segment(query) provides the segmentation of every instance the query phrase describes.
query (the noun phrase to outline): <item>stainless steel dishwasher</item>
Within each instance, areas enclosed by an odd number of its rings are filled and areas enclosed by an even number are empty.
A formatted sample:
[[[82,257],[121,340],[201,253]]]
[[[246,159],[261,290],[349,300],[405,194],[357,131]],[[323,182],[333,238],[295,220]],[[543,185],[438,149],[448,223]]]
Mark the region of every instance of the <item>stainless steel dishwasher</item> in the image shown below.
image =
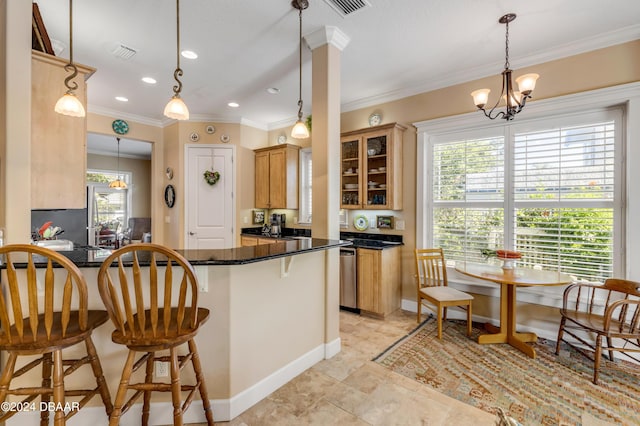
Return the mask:
[[[356,272],[357,268],[356,255],[356,248],[340,248],[340,307],[345,308],[348,310],[357,310],[358,306],[357,301],[357,279]]]

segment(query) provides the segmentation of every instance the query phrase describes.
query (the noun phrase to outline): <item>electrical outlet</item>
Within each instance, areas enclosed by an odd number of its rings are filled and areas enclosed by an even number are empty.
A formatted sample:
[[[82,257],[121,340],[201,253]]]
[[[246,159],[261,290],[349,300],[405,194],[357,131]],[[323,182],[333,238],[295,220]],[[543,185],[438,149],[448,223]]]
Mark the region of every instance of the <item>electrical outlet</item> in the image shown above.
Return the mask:
[[[155,364],[155,376],[158,377],[168,377],[169,375],[169,363],[167,362],[156,361]]]
[[[405,221],[403,220],[398,220],[395,222],[395,226],[396,230],[404,230],[405,228]]]
[[[377,229],[377,218],[376,216],[372,216],[370,217],[369,218],[369,228],[373,229]]]

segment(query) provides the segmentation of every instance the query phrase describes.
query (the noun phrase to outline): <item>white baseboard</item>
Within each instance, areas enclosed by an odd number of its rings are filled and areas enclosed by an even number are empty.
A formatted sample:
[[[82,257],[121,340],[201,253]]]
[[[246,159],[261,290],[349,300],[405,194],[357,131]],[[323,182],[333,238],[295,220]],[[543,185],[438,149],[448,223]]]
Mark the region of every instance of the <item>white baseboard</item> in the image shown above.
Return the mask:
[[[338,338],[326,344],[325,345],[325,359],[329,359],[338,354],[341,350],[341,340],[342,339]]]
[[[230,421],[306,370],[322,360],[335,356],[341,349],[341,340],[338,338],[326,344],[322,344],[284,366],[267,377],[229,399],[222,399],[210,400],[216,422],[225,421]],[[108,420],[103,406],[83,407],[81,411],[71,418],[67,424],[71,426],[98,425],[108,424]],[[149,425],[160,425],[173,424],[173,407],[171,402],[151,403]],[[27,424],[39,424],[40,411],[31,411],[17,414],[6,422],[6,426],[17,426]],[[201,400],[194,400],[189,409],[184,415],[183,419],[185,423],[191,423],[206,422]],[[120,426],[139,426],[141,417],[142,403],[134,405],[121,419]],[[52,425],[53,412],[49,417]]]

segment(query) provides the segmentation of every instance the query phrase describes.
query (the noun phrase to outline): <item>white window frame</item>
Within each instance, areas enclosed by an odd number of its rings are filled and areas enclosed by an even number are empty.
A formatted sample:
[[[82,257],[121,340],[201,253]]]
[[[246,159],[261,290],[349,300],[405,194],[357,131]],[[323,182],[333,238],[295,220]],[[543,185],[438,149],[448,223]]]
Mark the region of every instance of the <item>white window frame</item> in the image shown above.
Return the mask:
[[[312,221],[312,181],[311,172],[309,169],[312,165],[312,148],[304,148],[300,150],[299,157],[300,163],[299,201],[298,224],[305,225],[311,225]]]
[[[632,197],[626,182],[640,182],[640,168],[632,165],[640,159],[640,143],[633,143],[633,136],[640,138],[640,83],[632,83],[624,85],[529,103],[513,122],[523,126],[532,121],[562,115],[579,115],[589,111],[607,109],[617,106],[624,107],[622,125],[616,130],[622,134],[622,153],[615,161],[624,161],[628,158],[625,175],[621,177],[619,191],[623,191],[624,208],[626,213],[619,230],[621,234],[614,237],[620,246],[615,248],[616,255],[624,259],[637,258],[640,254],[640,223],[631,219],[640,214],[640,197]],[[476,112],[446,118],[413,123],[417,130],[416,235],[416,247],[426,247],[430,242],[431,202],[428,190],[431,186],[429,145],[434,139],[448,134],[472,131],[476,134],[504,126],[502,120],[491,121]],[[498,297],[499,293],[497,286],[458,274],[451,268],[449,280],[463,290]],[[561,302],[560,292],[541,288],[522,288],[518,293],[518,299],[528,302],[552,306],[560,306]],[[620,269],[615,273],[632,280],[640,280],[640,262],[622,262]]]

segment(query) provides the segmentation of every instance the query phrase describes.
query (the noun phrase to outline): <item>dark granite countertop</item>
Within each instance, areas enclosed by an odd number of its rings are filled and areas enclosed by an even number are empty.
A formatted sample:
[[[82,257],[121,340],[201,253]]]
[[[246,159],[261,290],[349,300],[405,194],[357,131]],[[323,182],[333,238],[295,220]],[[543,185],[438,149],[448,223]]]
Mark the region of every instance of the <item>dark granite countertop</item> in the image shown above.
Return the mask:
[[[379,250],[392,248],[404,245],[402,236],[398,235],[386,234],[360,233],[358,232],[340,232],[340,239],[346,241],[351,241],[354,248],[362,248]]]
[[[310,238],[294,239],[264,245],[240,247],[225,249],[193,250],[176,250],[182,255],[193,265],[241,265],[301,254],[344,246],[353,245],[350,241]],[[111,254],[111,250],[82,248],[71,251],[64,251],[58,252],[68,258],[79,267],[99,267],[106,258]],[[36,262],[36,266],[44,268],[45,264]],[[139,257],[141,264],[145,263],[144,257]],[[16,263],[16,267],[22,267],[26,264]],[[160,260],[157,264],[163,264]]]

